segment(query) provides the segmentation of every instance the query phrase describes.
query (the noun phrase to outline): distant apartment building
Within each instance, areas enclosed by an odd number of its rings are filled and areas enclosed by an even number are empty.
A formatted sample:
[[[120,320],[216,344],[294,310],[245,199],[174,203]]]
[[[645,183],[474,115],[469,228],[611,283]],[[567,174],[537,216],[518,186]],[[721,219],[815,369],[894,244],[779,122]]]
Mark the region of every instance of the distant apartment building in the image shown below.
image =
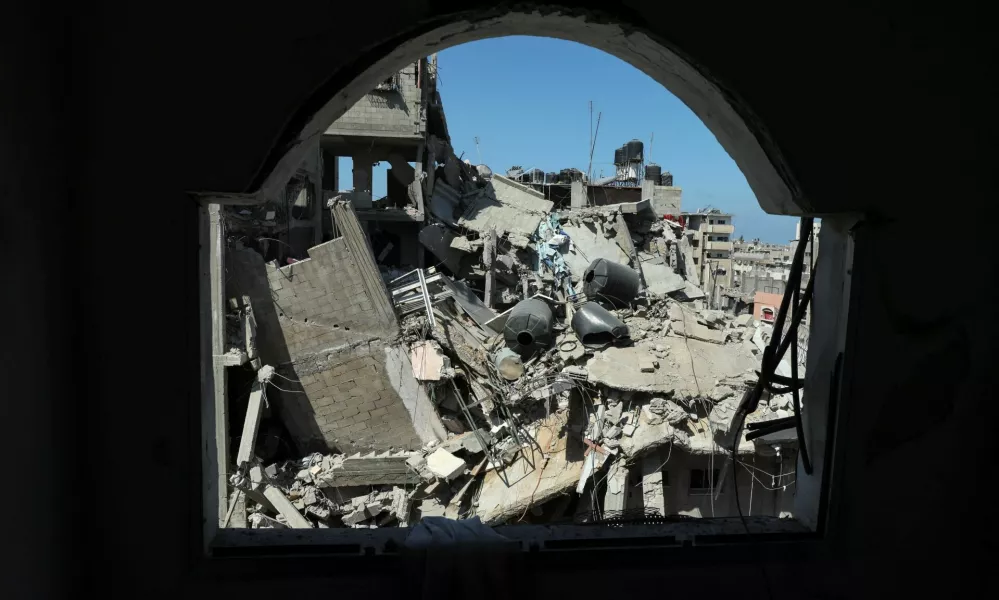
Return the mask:
[[[761,242],[757,239],[749,242],[739,240],[734,243],[733,262],[733,288],[746,297],[751,299],[755,293],[783,294],[789,274],[792,254],[790,246]]]
[[[712,306],[718,306],[718,299],[723,291],[733,286],[733,265],[732,260],[733,242],[731,238],[734,231],[732,216],[717,209],[703,209],[695,213],[686,212],[682,213],[686,226],[688,238],[694,251],[694,261],[700,270],[700,280]]]
[[[795,232],[795,238],[790,242],[789,247],[790,254],[793,256],[800,241],[807,243],[804,255],[802,285],[806,285],[811,275],[812,266],[817,257],[819,246],[819,235],[821,228],[821,220],[814,220],[812,228],[813,236],[808,236],[806,231],[806,238],[802,241],[801,222],[796,223]]]

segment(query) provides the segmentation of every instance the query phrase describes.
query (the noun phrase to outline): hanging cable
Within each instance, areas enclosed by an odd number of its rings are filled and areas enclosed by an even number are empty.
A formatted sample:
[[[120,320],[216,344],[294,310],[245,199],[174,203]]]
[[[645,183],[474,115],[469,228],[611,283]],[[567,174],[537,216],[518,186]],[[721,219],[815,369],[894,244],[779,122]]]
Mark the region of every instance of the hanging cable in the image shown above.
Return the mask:
[[[811,475],[813,470],[807,450],[807,445],[805,441],[799,389],[795,384],[792,388],[792,399],[795,416],[795,426],[799,445],[800,455],[805,473]],[[800,322],[800,314],[798,307],[799,293],[797,289],[793,295],[792,308],[797,319],[785,337],[790,339],[791,357],[791,377],[796,382],[798,378],[797,327]],[[811,288],[814,277],[810,277],[808,285]]]
[[[788,346],[792,344],[792,374],[790,384],[795,402],[795,415],[799,446],[803,459],[802,463],[806,473],[812,474],[811,464],[805,461],[806,445],[801,422],[800,399],[797,394],[799,386],[796,364],[796,348],[797,329],[801,321],[814,287],[814,267],[811,273],[804,297],[801,298],[800,284],[806,245],[799,243],[796,248],[788,280],[788,285],[782,300],[777,318],[774,323],[771,340],[764,350],[759,377],[755,385],[744,393],[729,430],[733,431],[731,451],[733,462],[738,466],[738,447],[746,417],[756,410],[764,390],[768,388],[775,379],[775,372]],[[747,534],[752,535],[742,510],[737,483],[734,488],[737,511]],[[800,227],[806,231],[812,231],[813,220],[811,217],[802,217]],[[794,311],[788,332],[784,334],[784,324],[788,317],[788,313]],[[769,583],[764,570],[764,576],[769,590]]]

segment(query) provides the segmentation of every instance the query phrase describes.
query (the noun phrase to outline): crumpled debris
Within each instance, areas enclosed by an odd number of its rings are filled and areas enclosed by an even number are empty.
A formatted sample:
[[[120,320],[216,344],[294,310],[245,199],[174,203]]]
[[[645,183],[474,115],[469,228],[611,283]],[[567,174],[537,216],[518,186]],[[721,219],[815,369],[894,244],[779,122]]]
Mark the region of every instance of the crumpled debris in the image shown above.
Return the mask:
[[[664,220],[643,202],[556,210],[551,190],[540,191],[554,180],[543,172],[512,169],[505,177],[461,158],[447,139],[431,135],[426,140],[427,158],[419,176],[405,179],[423,199],[425,208],[416,239],[438,259],[418,272],[410,255],[401,260],[410,267],[378,265],[386,284],[412,273],[437,278],[432,282],[392,284],[387,287],[404,295],[396,306],[400,332],[391,342],[403,348],[412,363],[411,376],[430,401],[436,441],[413,453],[382,452],[365,455],[310,454],[299,460],[272,463],[261,470],[268,485],[276,486],[315,527],[365,528],[404,525],[421,520],[406,542],[409,547],[503,539],[479,521],[482,489],[491,488],[491,514],[518,522],[545,522],[565,517],[555,505],[590,505],[593,498],[578,503],[577,489],[588,495],[611,463],[632,465],[665,444],[693,455],[717,452],[744,391],[754,384],[769,328],[746,314],[738,317],[711,308],[694,264],[690,233],[679,220]],[[605,260],[639,277],[638,292],[617,303],[586,295],[588,265]],[[503,334],[512,307],[533,297],[552,313],[543,341]],[[233,219],[238,230],[273,232],[275,223],[288,219],[286,203],[266,211],[247,208]],[[788,397],[766,397],[746,422],[771,420],[792,414]],[[248,523],[260,528],[288,526],[271,508],[250,501]],[[375,428],[404,416],[380,406],[368,408],[364,427]],[[341,195],[363,210],[381,210],[386,203],[360,191]],[[505,470],[522,473],[523,484],[497,484]],[[379,262],[394,250],[383,240],[373,253]],[[251,479],[243,471],[233,478],[234,485],[249,487]],[[754,443],[739,440],[738,452],[755,451]],[[537,350],[520,357],[511,348],[536,346]],[[364,409],[346,404],[353,418]],[[238,347],[238,330],[228,332]],[[534,497],[540,489],[547,505]]]

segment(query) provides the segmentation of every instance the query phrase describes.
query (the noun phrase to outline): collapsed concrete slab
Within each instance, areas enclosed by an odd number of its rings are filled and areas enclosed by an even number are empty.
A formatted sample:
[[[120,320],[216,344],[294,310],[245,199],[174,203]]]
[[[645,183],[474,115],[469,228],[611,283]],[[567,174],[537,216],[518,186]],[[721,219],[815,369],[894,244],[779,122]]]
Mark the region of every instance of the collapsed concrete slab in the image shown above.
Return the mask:
[[[685,289],[687,284],[680,275],[675,273],[668,265],[660,264],[652,264],[646,262],[641,264],[647,286],[647,290],[652,293],[660,295],[665,295]]]
[[[500,175],[494,175],[487,185],[470,197],[465,197],[461,199],[465,207],[457,223],[460,227],[485,235],[494,229],[497,233],[515,234],[508,239],[517,247],[526,247],[527,240],[537,229],[540,222],[554,207],[553,202],[546,200],[541,193]],[[519,244],[514,240],[522,240]]]
[[[679,337],[685,337],[692,339],[719,344],[724,344],[727,336],[725,331],[710,328],[700,324],[691,315],[686,318],[672,323],[672,334]]]
[[[568,439],[566,431],[562,429],[561,417],[555,414],[541,422],[536,438],[537,445],[522,449],[531,455],[530,463],[522,455],[509,466],[500,470],[492,469],[485,474],[479,494],[476,514],[488,525],[495,525],[521,515],[532,506],[540,505],[575,487],[581,475],[584,460],[582,451],[574,451],[571,455],[567,453],[567,446],[579,443],[577,439]],[[551,453],[547,461],[538,447],[546,449],[560,449]]]
[[[613,220],[609,223],[595,217],[588,220],[581,220],[577,223],[575,219],[562,224],[562,228],[571,240],[570,248],[562,255],[570,271],[576,279],[581,277],[593,260],[603,258],[613,262],[630,266],[632,258],[619,241],[617,227]]]
[[[680,397],[694,397],[704,395],[713,388],[716,380],[739,376],[758,366],[758,359],[740,345],[722,345],[691,339],[668,337],[656,342],[664,347],[673,361],[652,372],[643,372],[640,363],[650,357],[650,348],[643,345],[623,348],[612,347],[594,355],[586,365],[589,381],[601,384],[617,390],[639,391],[657,394],[675,394]],[[691,355],[696,363],[695,371],[691,371]]]

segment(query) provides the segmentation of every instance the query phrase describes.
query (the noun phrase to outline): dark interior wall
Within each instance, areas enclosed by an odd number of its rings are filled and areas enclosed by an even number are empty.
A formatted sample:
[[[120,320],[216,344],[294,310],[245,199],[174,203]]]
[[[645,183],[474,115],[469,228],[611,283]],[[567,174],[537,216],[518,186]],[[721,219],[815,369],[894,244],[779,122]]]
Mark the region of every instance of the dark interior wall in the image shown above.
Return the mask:
[[[13,344],[5,344],[6,422],[13,423],[18,455],[32,457],[16,489],[31,489],[32,502],[17,493],[2,494],[14,505],[15,580],[35,598],[59,592],[63,574],[82,576],[72,590],[99,589],[114,596],[175,596],[209,587],[227,595],[329,591],[333,576],[338,593],[401,592],[405,586],[379,573],[296,559],[296,566],[253,569],[254,578],[209,580],[197,557],[200,475],[189,467],[198,450],[197,210],[186,191],[247,191],[289,119],[317,90],[335,90],[350,80],[373,54],[394,48],[406,33],[452,11],[487,14],[494,6],[475,2],[398,2],[380,5],[373,20],[369,6],[343,3],[285,2],[281,6],[175,4],[149,17],[148,7],[101,5],[79,10],[68,24],[55,6],[41,15],[4,14],[1,97],[4,219],[0,220],[13,294],[3,294]],[[783,7],[740,5],[720,20],[715,5],[644,3],[601,4],[604,14],[650,30],[738,94],[764,127],[757,134],[774,140],[810,204],[820,214],[864,207],[883,214],[919,214],[928,174],[945,179],[949,195],[969,205],[986,197],[973,150],[986,113],[976,91],[987,52],[973,27],[983,21],[970,9],[943,4],[930,13],[852,8],[789,15]],[[895,591],[916,572],[921,592],[953,595],[982,577],[974,559],[992,544],[993,516],[981,512],[973,529],[964,508],[991,473],[976,471],[974,453],[929,468],[885,452],[841,483],[855,495],[833,543],[790,563],[775,560],[768,549],[705,565],[671,563],[671,591],[704,593],[707,577],[713,593],[766,596],[759,563],[780,584],[775,597],[851,597]],[[988,370],[939,370],[943,381],[959,377],[959,385],[899,391],[878,379],[888,370],[894,386],[923,359],[908,353],[864,357],[873,361],[851,384],[858,403],[894,394],[897,398],[965,399],[952,413],[969,419],[973,427],[950,426],[893,450],[921,457],[918,440],[966,449],[969,442],[982,443],[988,421],[968,399],[989,399],[994,391],[981,379]],[[537,596],[585,587],[619,590],[621,578],[579,577],[577,560],[534,559],[530,564],[510,563],[526,572]],[[921,511],[923,483],[939,469],[958,467],[960,490],[946,499],[938,491]],[[903,338],[885,338],[890,308],[867,314],[867,327],[854,332],[861,347]],[[990,297],[960,278],[954,297],[969,311],[991,311]],[[632,563],[628,581],[662,581],[663,560]],[[991,350],[980,342],[989,331],[984,325],[967,346],[977,369]],[[975,279],[983,284],[995,275],[992,255],[982,248]],[[861,493],[903,505],[904,511],[862,503]],[[865,260],[869,280],[895,263]],[[299,569],[297,582],[265,579],[287,568]],[[160,381],[149,382],[151,360],[165,366]],[[899,235],[894,256],[913,242]],[[853,456],[851,466],[867,464],[864,454]],[[903,282],[917,294],[919,278]]]
[[[79,282],[72,270],[46,267],[64,262],[79,241],[69,224],[76,218],[69,203],[67,162],[69,125],[66,70],[69,59],[68,20],[25,5],[8,6],[0,23],[0,154],[0,247],[5,259],[0,307],[4,316],[0,332],[0,409],[9,457],[29,457],[34,465],[54,465],[63,459],[72,439],[78,461],[85,464],[88,453],[87,443],[75,434],[87,424],[85,380],[54,376],[50,369],[62,363],[72,375],[87,372],[67,364],[88,359],[75,353],[83,324],[71,315],[81,312],[80,297],[73,292]],[[28,492],[34,499],[29,501],[19,492],[0,494],[2,514],[19,515],[5,524],[8,552],[0,571],[0,588],[9,597],[57,597],[71,590],[70,578],[83,576],[83,564],[74,563],[70,532],[81,508],[68,501],[84,478],[72,469],[62,477],[54,477],[49,468],[15,469],[5,479],[4,490]],[[57,566],[66,578],[43,575],[45,565]],[[55,403],[57,399],[76,398],[76,402]]]

